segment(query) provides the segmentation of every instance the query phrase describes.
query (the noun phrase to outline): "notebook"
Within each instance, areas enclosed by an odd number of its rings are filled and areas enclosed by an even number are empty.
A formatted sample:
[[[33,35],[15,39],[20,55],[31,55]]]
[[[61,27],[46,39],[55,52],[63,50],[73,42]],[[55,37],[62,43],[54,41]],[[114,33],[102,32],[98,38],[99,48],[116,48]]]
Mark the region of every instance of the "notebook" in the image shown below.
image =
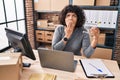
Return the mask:
[[[67,52],[63,51],[55,50],[48,49],[38,48],[38,52],[40,61],[42,67],[51,68],[61,70],[72,72],[74,72],[76,67],[77,61],[74,61],[74,54],[71,52]]]
[[[114,76],[110,71],[104,64],[101,59],[81,59],[80,62],[87,77],[90,78],[114,78]]]

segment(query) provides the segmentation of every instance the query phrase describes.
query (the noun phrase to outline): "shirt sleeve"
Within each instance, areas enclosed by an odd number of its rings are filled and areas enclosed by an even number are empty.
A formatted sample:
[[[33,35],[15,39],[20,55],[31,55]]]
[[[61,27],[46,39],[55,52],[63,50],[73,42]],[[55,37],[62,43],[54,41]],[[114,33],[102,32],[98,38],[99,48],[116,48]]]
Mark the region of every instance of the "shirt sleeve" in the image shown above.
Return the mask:
[[[83,40],[82,44],[83,52],[84,55],[89,58],[94,52],[95,50],[90,44],[90,38],[88,33],[86,32],[84,33],[83,34]]]
[[[59,50],[63,50],[65,46],[65,45],[62,39],[64,37],[62,36],[64,32],[63,27],[64,26],[59,26],[57,27],[56,28],[53,35],[52,44],[52,49]]]

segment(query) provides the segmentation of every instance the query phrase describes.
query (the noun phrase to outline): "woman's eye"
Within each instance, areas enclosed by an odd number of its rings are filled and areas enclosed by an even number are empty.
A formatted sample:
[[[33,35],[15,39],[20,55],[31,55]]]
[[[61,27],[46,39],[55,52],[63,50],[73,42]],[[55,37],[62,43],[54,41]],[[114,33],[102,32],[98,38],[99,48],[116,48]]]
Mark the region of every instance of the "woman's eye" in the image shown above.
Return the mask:
[[[73,14],[67,14],[66,17],[77,17],[77,15]]]
[[[75,15],[73,15],[73,17],[78,17]]]
[[[71,15],[66,15],[66,17],[69,17]]]

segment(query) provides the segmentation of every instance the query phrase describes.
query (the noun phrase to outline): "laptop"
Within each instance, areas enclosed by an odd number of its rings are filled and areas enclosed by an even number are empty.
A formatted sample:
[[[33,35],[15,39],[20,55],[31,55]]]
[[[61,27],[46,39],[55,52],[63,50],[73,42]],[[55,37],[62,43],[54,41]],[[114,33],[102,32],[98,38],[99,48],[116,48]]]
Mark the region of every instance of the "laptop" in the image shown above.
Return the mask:
[[[54,50],[48,49],[38,48],[38,52],[40,61],[42,67],[55,69],[67,71],[72,72],[74,72],[77,64],[77,61],[74,61],[74,54],[72,52],[68,52],[64,51]]]

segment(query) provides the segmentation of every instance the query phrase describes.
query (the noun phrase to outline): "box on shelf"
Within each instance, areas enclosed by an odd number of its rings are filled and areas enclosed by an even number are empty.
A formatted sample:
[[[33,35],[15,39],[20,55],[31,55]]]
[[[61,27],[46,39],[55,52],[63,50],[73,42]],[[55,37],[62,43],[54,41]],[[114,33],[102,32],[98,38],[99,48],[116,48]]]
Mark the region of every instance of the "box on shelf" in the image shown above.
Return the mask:
[[[50,43],[52,42],[53,32],[49,31],[45,31],[45,42]]]
[[[53,33],[55,32],[50,31],[46,31],[36,30],[36,41],[41,42],[51,43],[52,41]]]
[[[38,10],[38,2],[34,2],[34,6],[35,10]]]
[[[69,0],[51,0],[51,4],[50,8],[51,6],[51,11],[61,11],[65,6],[69,4]]]
[[[46,28],[48,25],[48,20],[44,20],[40,19],[42,20],[37,20],[37,27],[40,28]]]
[[[20,75],[22,71],[22,57],[21,53],[0,53],[0,79],[3,80],[20,80]]]
[[[105,34],[102,34],[102,32],[99,36],[98,44],[100,44],[104,45],[105,43]]]
[[[111,59],[112,57],[112,49],[109,49],[105,48],[107,49],[103,48],[96,48],[95,51],[91,57],[92,58],[96,58],[107,59]]]
[[[38,11],[50,11],[51,5],[51,0],[38,0]],[[34,1],[35,1],[36,0],[34,0]]]
[[[110,4],[111,0],[96,0],[96,6],[110,6]]]
[[[94,1],[96,0],[73,0],[73,5],[81,5],[90,6],[94,6]]]
[[[57,15],[53,15],[52,18],[53,25],[54,24],[59,24],[59,15],[55,14]]]
[[[36,30],[36,41],[44,42],[44,38],[45,32],[40,30]]]
[[[48,27],[46,28],[54,30],[56,26],[55,26],[53,22],[49,23],[48,22]]]
[[[99,35],[98,44],[105,45],[106,34],[104,33],[102,33]],[[91,35],[90,34],[89,32],[90,38],[90,42],[92,42],[92,38],[93,39]]]

